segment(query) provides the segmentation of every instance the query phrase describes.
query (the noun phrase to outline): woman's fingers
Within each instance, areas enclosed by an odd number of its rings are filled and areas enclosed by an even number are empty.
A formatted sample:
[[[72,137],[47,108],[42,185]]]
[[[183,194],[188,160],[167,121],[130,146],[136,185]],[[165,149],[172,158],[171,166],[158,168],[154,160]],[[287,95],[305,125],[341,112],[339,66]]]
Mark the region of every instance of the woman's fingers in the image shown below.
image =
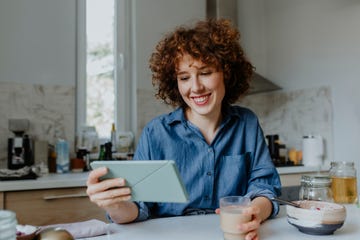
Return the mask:
[[[108,171],[109,170],[105,167],[100,167],[102,168],[99,168],[92,170],[89,174],[87,181],[87,186],[98,183],[100,181],[99,178],[105,175]]]
[[[129,201],[131,198],[131,192],[130,188],[126,187],[122,188],[114,189],[99,193],[94,195],[90,197],[91,201],[96,203],[98,206],[102,207],[106,207],[125,201]]]

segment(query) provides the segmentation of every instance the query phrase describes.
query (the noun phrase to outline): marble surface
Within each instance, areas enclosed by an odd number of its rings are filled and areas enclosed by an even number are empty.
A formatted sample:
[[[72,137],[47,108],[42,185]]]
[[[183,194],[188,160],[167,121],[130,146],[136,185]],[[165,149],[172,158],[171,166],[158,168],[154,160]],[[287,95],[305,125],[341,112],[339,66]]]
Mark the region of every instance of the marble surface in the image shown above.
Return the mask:
[[[288,91],[278,91],[260,94],[250,95],[240,101],[239,104],[247,107],[253,110],[259,118],[260,123],[266,135],[271,134],[278,134],[281,141],[289,148],[302,149],[302,137],[309,134],[320,135],[324,138],[324,151],[325,153],[323,166],[330,167],[330,163],[333,159],[333,117],[331,91],[329,87],[324,86],[319,88]]]
[[[0,82],[0,144],[0,167],[6,166],[7,162],[7,138],[13,137],[13,133],[8,130],[8,119],[15,118],[25,118],[30,120],[30,128],[27,133],[38,140],[43,140],[53,144],[58,137],[68,139],[70,147],[74,145],[75,133],[75,86],[62,86],[18,83],[12,83]]]

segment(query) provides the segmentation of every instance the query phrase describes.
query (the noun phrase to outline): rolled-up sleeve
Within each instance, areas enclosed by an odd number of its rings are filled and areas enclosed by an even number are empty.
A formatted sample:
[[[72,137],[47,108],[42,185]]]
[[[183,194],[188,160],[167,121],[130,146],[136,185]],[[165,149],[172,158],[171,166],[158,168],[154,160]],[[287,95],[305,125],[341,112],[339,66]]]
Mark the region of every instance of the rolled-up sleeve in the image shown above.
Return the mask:
[[[279,205],[277,202],[270,200],[274,198],[281,195],[281,183],[279,175],[273,163],[268,150],[268,147],[265,141],[262,130],[260,126],[257,121],[257,129],[256,140],[250,166],[250,177],[248,180],[248,186],[247,195],[252,199],[259,196],[263,196],[268,198],[272,203],[273,208],[270,217],[273,217],[277,215],[279,211]]]
[[[149,207],[146,203],[142,202],[134,202],[138,207],[138,217],[133,221],[136,222],[143,221],[148,219],[152,216],[150,216],[150,211]]]
[[[277,202],[270,200],[281,194],[281,184],[277,172],[275,168],[262,168],[252,172],[252,180],[249,184],[248,190],[246,195],[252,199],[261,196],[268,198],[272,203],[273,208],[270,217],[274,217],[278,214],[279,210],[279,205]]]

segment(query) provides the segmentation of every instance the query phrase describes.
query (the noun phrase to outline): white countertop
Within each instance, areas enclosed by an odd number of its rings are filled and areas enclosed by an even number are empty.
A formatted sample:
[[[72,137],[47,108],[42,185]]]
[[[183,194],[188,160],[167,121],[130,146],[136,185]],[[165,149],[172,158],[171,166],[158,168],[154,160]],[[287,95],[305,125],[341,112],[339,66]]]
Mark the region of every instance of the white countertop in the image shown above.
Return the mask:
[[[86,182],[87,178],[89,172],[84,172],[80,173],[72,173],[54,174],[50,174],[40,177],[35,180],[24,180],[4,181],[0,181],[0,191],[11,191],[32,190],[41,189],[58,188],[77,187],[81,187],[86,186]],[[279,174],[290,174],[311,172],[315,172],[319,170],[317,167],[294,166],[290,167],[277,167]]]
[[[329,169],[325,169],[313,166],[290,166],[288,167],[277,167],[277,170],[280,175],[283,174],[292,174],[305,173],[312,172],[325,171]]]
[[[102,236],[90,238],[84,238],[90,240],[128,239],[135,240],[170,240],[213,240],[222,240],[222,232],[219,226],[219,216],[214,214],[209,215],[204,215],[180,217],[162,218],[150,220],[142,222],[122,225],[110,224],[109,229],[115,232],[108,236]],[[260,226],[260,239],[271,240],[287,240],[291,239],[302,240],[325,239],[327,240],[346,239],[360,239],[360,209],[355,205],[346,205],[347,211],[347,216],[344,225],[332,235],[318,236],[305,234],[299,231],[287,222],[285,206],[281,206],[279,215],[276,218],[268,220]]]
[[[17,191],[26,190],[47,189],[58,188],[77,187],[81,187],[86,186],[86,182],[88,174],[88,172],[83,172],[81,173],[76,173],[50,174],[40,177],[35,180],[22,180],[4,181],[0,181],[0,191]]]

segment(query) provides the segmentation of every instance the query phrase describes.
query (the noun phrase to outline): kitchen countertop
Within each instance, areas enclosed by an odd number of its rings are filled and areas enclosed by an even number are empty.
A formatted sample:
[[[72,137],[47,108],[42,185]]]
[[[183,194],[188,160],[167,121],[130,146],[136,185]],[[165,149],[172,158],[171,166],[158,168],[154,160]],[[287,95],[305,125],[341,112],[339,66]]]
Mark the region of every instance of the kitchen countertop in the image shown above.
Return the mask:
[[[59,188],[78,187],[82,187],[86,186],[86,182],[87,178],[89,172],[82,172],[80,173],[76,173],[50,174],[40,177],[35,180],[24,180],[4,181],[0,181],[0,191],[18,191],[27,190],[48,189]]]
[[[222,239],[222,232],[219,225],[219,216],[215,214],[208,215],[185,216],[154,219],[136,223],[120,225],[114,224],[110,224],[107,228],[113,232],[110,236],[102,236],[84,239],[93,240],[121,239],[144,240],[144,239],[151,240],[153,239],[160,240],[164,239],[181,240],[185,239],[190,240],[218,240]],[[279,215],[275,219],[270,219],[261,225],[259,233],[260,239],[271,240],[283,240],[294,239],[301,240],[324,239],[330,240],[337,239],[360,239],[360,220],[358,217],[360,213],[360,209],[354,204],[346,204],[347,216],[344,225],[332,235],[321,236],[309,235],[301,232],[287,222],[286,211],[285,206],[281,206]]]
[[[325,169],[313,166],[288,166],[286,167],[277,167],[278,172],[280,175],[283,174],[295,174],[304,173],[313,172],[322,171],[326,171],[329,169]]]
[[[86,186],[86,182],[87,178],[89,172],[83,172],[79,173],[72,173],[54,174],[50,174],[40,177],[35,180],[26,180],[4,181],[0,181],[0,191],[18,191],[27,190],[48,189],[59,188],[78,187],[82,187]],[[315,172],[319,170],[317,167],[293,166],[289,167],[278,167],[277,169],[280,175],[283,174],[296,174],[310,172]]]

